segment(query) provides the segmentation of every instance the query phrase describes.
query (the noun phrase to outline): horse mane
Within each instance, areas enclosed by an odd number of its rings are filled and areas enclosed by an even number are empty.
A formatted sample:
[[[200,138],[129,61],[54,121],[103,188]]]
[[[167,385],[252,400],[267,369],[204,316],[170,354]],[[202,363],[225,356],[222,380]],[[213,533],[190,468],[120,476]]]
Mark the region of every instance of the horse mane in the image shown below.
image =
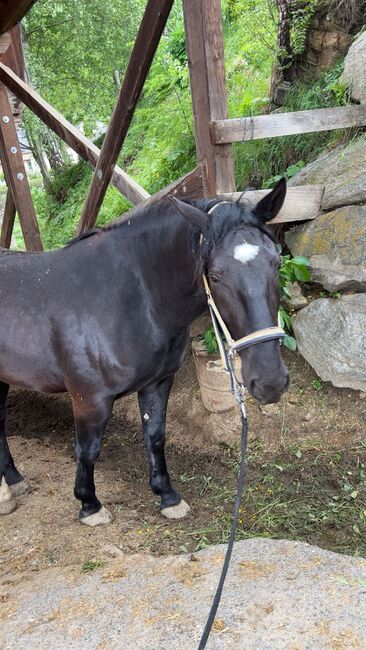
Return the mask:
[[[207,259],[212,250],[228,232],[244,225],[255,227],[265,233],[271,240],[275,242],[273,234],[266,226],[264,222],[254,215],[252,209],[248,204],[224,200],[219,198],[213,199],[186,199],[182,201],[194,206],[207,213],[215,206],[220,206],[218,210],[213,210],[210,216],[210,225],[204,237],[204,243],[201,249],[201,258]],[[101,227],[94,228],[85,232],[68,242],[67,247],[86,239],[102,233],[118,230],[127,223],[138,220],[149,212],[153,210],[154,214],[148,216],[148,220],[155,225],[161,221],[164,227],[167,216],[171,215],[172,205],[168,199],[164,199],[158,202],[137,209],[132,213],[127,213],[114,223]],[[197,232],[192,231],[192,238],[197,241]]]

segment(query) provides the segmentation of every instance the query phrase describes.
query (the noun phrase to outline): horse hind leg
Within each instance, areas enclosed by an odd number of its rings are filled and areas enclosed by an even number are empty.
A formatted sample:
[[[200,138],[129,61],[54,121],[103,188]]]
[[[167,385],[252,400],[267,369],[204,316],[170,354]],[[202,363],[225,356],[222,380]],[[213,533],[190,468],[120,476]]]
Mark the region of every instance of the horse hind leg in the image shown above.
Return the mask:
[[[9,387],[9,385],[0,381],[0,514],[7,514],[15,509],[16,505],[14,497],[23,494],[29,490],[29,484],[21,475],[16,468],[7,443],[5,432],[6,410],[6,403]]]
[[[102,439],[105,427],[112,411],[113,399],[107,398],[96,398],[89,400],[78,401],[73,398],[73,405],[76,434],[76,442],[75,447],[77,459],[77,468],[74,492],[76,498],[81,501],[82,507],[79,516],[80,522],[93,527],[106,524],[112,521],[112,515],[101,503],[96,496],[94,477],[94,467],[100,453]]]
[[[166,414],[167,404],[174,376],[172,375],[154,385],[139,391],[138,398],[150,474],[150,485],[153,492],[161,497],[161,514],[170,519],[179,519],[185,517],[190,510],[189,506],[172,487],[167,469],[164,451],[165,439]]]

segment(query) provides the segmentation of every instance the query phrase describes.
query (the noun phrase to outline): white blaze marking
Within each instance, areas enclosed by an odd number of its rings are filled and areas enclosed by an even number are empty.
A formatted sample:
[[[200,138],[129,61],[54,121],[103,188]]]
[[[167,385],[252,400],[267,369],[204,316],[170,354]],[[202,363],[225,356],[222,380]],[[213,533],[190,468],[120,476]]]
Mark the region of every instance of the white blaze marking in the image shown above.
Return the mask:
[[[234,252],[234,258],[244,264],[245,264],[255,258],[259,250],[259,246],[244,242],[244,243],[235,247]]]

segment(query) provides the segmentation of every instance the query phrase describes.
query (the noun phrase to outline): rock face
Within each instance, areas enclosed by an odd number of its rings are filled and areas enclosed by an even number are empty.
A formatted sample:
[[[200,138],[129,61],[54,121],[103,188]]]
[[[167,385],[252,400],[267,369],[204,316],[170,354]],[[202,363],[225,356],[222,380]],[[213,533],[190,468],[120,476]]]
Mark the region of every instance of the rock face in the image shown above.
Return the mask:
[[[345,60],[344,72],[342,76],[342,81],[348,84],[351,89],[351,95],[353,99],[362,103],[366,103],[366,32],[363,32],[351,46]]]
[[[286,242],[293,255],[303,255],[310,258],[312,275],[312,279],[320,283],[329,291],[339,290],[366,291],[366,206],[353,205],[322,214],[315,220],[294,228],[286,233]]]
[[[322,299],[316,300],[298,313],[294,322],[294,331],[300,352],[323,380],[330,381],[334,386],[352,388],[357,390],[366,391],[366,294],[345,295],[339,299]]]
[[[0,624],[0,647],[6,650],[69,648],[75,650],[122,650],[192,650],[197,648],[219,577],[225,550],[225,546],[213,546],[207,550],[190,555],[155,557],[143,555],[121,556],[88,575],[83,575],[79,567],[70,567],[61,572],[57,567],[33,575],[31,580],[19,584],[15,582],[3,592],[2,617]],[[361,558],[339,555],[304,543],[263,539],[259,538],[236,542],[220,606],[206,650],[298,650],[363,649],[366,643],[366,605],[365,598],[366,562]]]
[[[289,182],[289,186],[295,186],[309,184],[325,184],[325,190],[321,206],[323,210],[330,210],[342,206],[366,202],[366,138],[364,135],[347,146],[342,145],[330,152],[326,152],[313,162],[307,165],[295,176]]]

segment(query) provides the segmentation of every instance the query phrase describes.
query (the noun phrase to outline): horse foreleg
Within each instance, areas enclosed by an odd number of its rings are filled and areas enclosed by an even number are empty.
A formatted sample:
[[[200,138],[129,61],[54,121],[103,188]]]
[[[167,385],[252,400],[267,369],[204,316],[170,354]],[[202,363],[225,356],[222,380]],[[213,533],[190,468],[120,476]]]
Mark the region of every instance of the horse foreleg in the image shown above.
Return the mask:
[[[77,468],[74,492],[76,498],[82,502],[82,507],[79,516],[80,522],[90,526],[95,526],[109,523],[112,519],[112,515],[102,505],[96,496],[94,478],[94,469],[95,463],[99,456],[104,430],[111,413],[113,405],[113,400],[109,398],[87,399],[73,399],[73,405],[76,434],[76,441],[75,448],[77,459]]]
[[[172,385],[174,376],[170,376],[159,383],[139,391],[138,398],[150,474],[150,485],[153,492],[161,497],[161,514],[168,518],[176,519],[184,517],[189,511],[190,507],[172,487],[167,469],[164,452],[167,403]]]
[[[23,478],[16,468],[7,443],[5,431],[6,411],[6,403],[9,387],[9,385],[0,381],[0,482],[1,486],[0,491],[0,514],[6,514],[16,509],[16,503],[14,497],[23,494],[29,490],[29,484]]]

